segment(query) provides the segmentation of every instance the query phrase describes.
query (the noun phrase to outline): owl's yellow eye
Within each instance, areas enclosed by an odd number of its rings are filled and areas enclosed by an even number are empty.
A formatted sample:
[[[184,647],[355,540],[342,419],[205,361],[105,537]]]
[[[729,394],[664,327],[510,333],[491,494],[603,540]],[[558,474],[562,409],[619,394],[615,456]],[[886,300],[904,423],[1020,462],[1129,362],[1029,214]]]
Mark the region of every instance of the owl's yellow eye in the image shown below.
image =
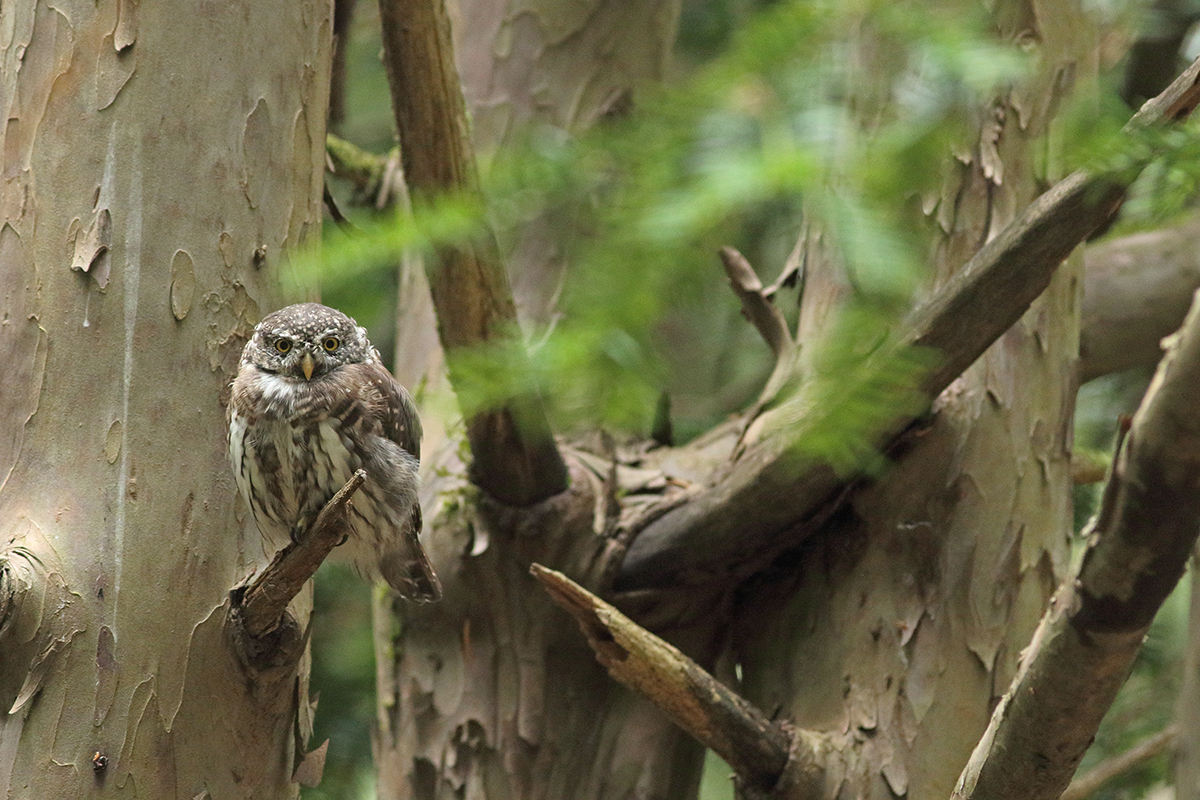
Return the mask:
[[[289,339],[285,338],[280,338],[275,341],[275,348],[279,353],[284,354],[289,353],[293,346],[293,342]]]
[[[340,345],[340,341],[337,337],[331,336],[324,339],[322,343],[323,348],[328,352],[332,353],[338,349]]]

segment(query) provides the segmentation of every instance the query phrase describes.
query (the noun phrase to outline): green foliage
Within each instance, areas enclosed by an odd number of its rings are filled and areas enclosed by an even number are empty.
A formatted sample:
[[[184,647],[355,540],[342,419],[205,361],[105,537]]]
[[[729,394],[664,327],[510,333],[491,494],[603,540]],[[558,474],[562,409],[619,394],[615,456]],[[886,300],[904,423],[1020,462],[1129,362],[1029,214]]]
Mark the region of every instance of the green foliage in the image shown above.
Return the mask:
[[[994,43],[985,17],[973,2],[938,8],[873,0],[845,3],[780,0],[742,18],[722,52],[677,85],[640,89],[637,112],[571,140],[554,131],[531,131],[522,145],[491,156],[484,165],[484,198],[440,198],[434,205],[363,226],[363,234],[339,238],[296,266],[306,280],[319,269],[322,284],[357,281],[367,271],[394,264],[401,251],[462,243],[491,225],[501,243],[514,242],[523,223],[540,215],[549,220],[570,267],[553,330],[535,333],[537,345],[524,354],[513,343],[455,357],[456,389],[464,405],[474,408],[534,390],[546,399],[558,430],[598,424],[644,433],[673,371],[671,334],[686,336],[704,320],[686,320],[677,311],[719,288],[715,250],[738,239],[766,214],[793,220],[778,233],[794,240],[802,215],[825,231],[851,276],[859,306],[850,313],[864,325],[838,327],[844,353],[866,352],[908,302],[922,278],[927,229],[915,222],[913,197],[938,190],[942,167],[971,107],[998,82],[1017,80],[1026,69],[1022,51]],[[849,403],[847,417],[828,420],[833,437],[844,421],[860,436],[859,408]],[[852,52],[845,43],[852,28],[871,53]],[[860,64],[877,60],[876,76],[864,82]]]
[[[807,377],[797,394],[781,404],[774,425],[791,431],[794,437],[793,453],[798,459],[825,462],[846,477],[857,473],[878,474],[887,463],[877,449],[879,432],[900,414],[917,415],[928,405],[928,399],[920,392],[919,381],[935,363],[936,353],[899,345],[886,325],[887,316],[859,305],[841,313],[813,359],[813,375]]]

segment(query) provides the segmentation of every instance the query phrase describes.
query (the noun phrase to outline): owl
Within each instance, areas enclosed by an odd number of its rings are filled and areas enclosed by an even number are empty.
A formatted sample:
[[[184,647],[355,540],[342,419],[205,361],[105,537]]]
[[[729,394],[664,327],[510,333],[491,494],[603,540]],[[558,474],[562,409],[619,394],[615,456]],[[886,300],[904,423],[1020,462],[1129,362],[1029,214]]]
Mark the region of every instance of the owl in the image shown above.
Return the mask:
[[[410,396],[383,365],[364,328],[337,310],[313,302],[286,307],[263,318],[244,348],[229,405],[229,455],[239,491],[248,503],[258,528],[270,548],[279,549],[304,534],[325,505],[359,468],[366,470],[366,481],[350,502],[347,539],[333,552],[336,558],[347,560],[368,580],[382,578],[405,598],[420,602],[439,600],[442,588],[418,539],[423,524],[417,496],[421,423]]]

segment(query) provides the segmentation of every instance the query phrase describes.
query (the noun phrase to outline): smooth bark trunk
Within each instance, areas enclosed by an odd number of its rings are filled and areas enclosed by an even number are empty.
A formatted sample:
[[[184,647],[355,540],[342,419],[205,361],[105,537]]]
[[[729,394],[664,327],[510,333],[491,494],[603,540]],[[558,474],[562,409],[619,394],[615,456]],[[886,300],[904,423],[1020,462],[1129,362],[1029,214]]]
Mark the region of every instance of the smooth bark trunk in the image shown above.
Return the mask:
[[[318,233],[332,13],[327,2],[213,4],[178,0],[149,3],[4,3],[0,12],[0,149],[3,155],[0,238],[0,348],[6,372],[0,403],[0,797],[61,798],[117,794],[131,798],[283,798],[297,795],[293,777],[311,727],[306,658],[248,675],[225,637],[228,591],[265,559],[259,535],[234,516],[234,487],[227,463],[223,406],[242,346],[260,316],[278,304],[278,271],[287,249]]]

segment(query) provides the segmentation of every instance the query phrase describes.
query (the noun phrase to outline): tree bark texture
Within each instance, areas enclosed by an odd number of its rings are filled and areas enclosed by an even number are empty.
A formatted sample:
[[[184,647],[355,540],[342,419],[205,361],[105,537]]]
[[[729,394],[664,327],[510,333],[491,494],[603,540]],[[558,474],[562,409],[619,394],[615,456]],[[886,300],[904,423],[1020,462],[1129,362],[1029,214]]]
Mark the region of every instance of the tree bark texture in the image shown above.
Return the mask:
[[[638,85],[662,80],[674,43],[680,8],[679,0],[575,0],[538,4],[501,0],[460,0],[454,22],[455,55],[472,124],[472,138],[481,153],[512,143],[538,126],[574,134],[603,122],[606,117],[625,115],[635,104]],[[511,240],[502,241],[518,315],[525,328],[551,323],[567,269],[558,229],[571,222],[557,219],[552,211],[529,218]]]
[[[332,13],[327,2],[211,4],[180,0],[150,3],[102,2],[6,3],[0,6],[0,210],[0,348],[6,372],[0,409],[0,798],[63,798],[115,793],[132,798],[294,798],[294,778],[311,725],[306,658],[247,676],[225,636],[228,591],[265,560],[259,535],[234,517],[234,484],[227,464],[223,402],[252,325],[278,303],[277,269],[286,250],[319,231]],[[305,620],[305,600],[294,611]]]
[[[469,197],[478,193],[478,178],[462,94],[453,55],[449,17],[443,0],[402,3],[398,0],[380,0],[385,63],[399,137],[405,179],[415,202],[429,202],[441,194],[461,193]],[[472,481],[496,500],[512,506],[529,506],[563,490],[568,472],[555,445],[540,399],[533,390],[521,387],[502,406],[464,409],[467,434],[472,453]],[[429,285],[437,317],[439,337],[448,360],[451,383],[461,387],[466,378],[457,367],[453,356],[465,348],[501,345],[519,334],[509,280],[489,227],[474,243],[440,248],[429,272]]]
[[[698,787],[704,751],[649,704],[613,682],[596,663],[578,631],[529,575],[529,565],[537,560],[595,588],[615,546],[608,538],[619,514],[608,469],[571,460],[570,489],[519,514],[491,504],[459,478],[461,467],[452,441],[440,457],[432,456],[422,503],[434,531],[431,552],[446,594],[441,604],[418,608],[381,598],[376,608],[376,642],[380,715],[376,751],[380,797],[435,798],[452,791],[480,797],[555,798],[687,797]],[[534,121],[576,131],[623,107],[634,83],[659,77],[674,37],[678,3],[620,2],[558,3],[559,8],[472,0],[460,4],[455,22],[456,56],[472,114],[474,143],[488,150]],[[509,261],[522,322],[539,321],[557,296],[562,266],[557,253],[541,249],[536,219]],[[716,656],[708,617],[677,626],[670,639],[705,664]],[[406,266],[407,284],[420,305],[423,282]],[[408,366],[415,376],[424,365]]]
[[[1071,580],[1063,581],[1022,658],[1018,675],[996,709],[956,788],[954,798],[1007,798],[1019,793],[1033,800],[1056,800],[1063,792],[1094,737],[1101,720],[1130,671],[1154,617],[1183,574],[1200,529],[1200,418],[1195,413],[1195,396],[1200,387],[1200,303],[1194,303],[1181,329],[1168,340],[1165,354],[1135,416],[1124,422],[1100,505],[1086,531],[1087,547]]]
[[[494,505],[469,488],[451,450],[435,467],[440,476],[423,487],[423,506],[438,525],[429,550],[443,583],[444,599],[435,605],[416,607],[384,598],[376,612],[379,726],[375,749],[380,796],[431,800],[449,793],[482,798],[605,798],[693,796],[699,782],[703,750],[647,702],[612,681],[595,661],[579,631],[529,575],[530,563],[547,559],[552,567],[594,587],[613,545],[594,523],[606,496],[597,477],[575,461],[569,489],[534,508],[518,511]],[[716,651],[707,617],[672,636],[672,643],[710,665]]]
[[[733,631],[746,696],[764,709],[776,709],[798,727],[842,736],[846,760],[827,781],[829,797],[946,797],[1016,668],[1017,660],[1064,568],[1071,517],[1069,461],[1078,331],[1078,261],[1060,268],[1046,292],[1010,330],[936,400],[935,421],[887,475],[854,498],[817,536],[776,561],[739,604]],[[1034,152],[1050,126],[1050,114],[1071,84],[1094,74],[1095,33],[1076,3],[1002,3],[1004,37],[1038,42],[1040,71],[1030,82],[1000,94],[980,112],[979,135],[949,167],[942,195],[930,202],[936,282],[944,282],[1038,194],[1038,182],[1057,177],[1038,172]],[[812,259],[801,315],[801,346],[818,337],[845,281],[824,274],[829,260]],[[858,44],[870,58],[869,39]]]
[[[1097,377],[1133,367],[1155,365],[1162,355],[1161,340],[1179,327],[1188,309],[1192,294],[1200,285],[1200,251],[1195,244],[1200,232],[1200,216],[1189,215],[1176,225],[1098,242],[1084,250],[1085,276],[1082,316],[1080,378],[1082,383]]]

